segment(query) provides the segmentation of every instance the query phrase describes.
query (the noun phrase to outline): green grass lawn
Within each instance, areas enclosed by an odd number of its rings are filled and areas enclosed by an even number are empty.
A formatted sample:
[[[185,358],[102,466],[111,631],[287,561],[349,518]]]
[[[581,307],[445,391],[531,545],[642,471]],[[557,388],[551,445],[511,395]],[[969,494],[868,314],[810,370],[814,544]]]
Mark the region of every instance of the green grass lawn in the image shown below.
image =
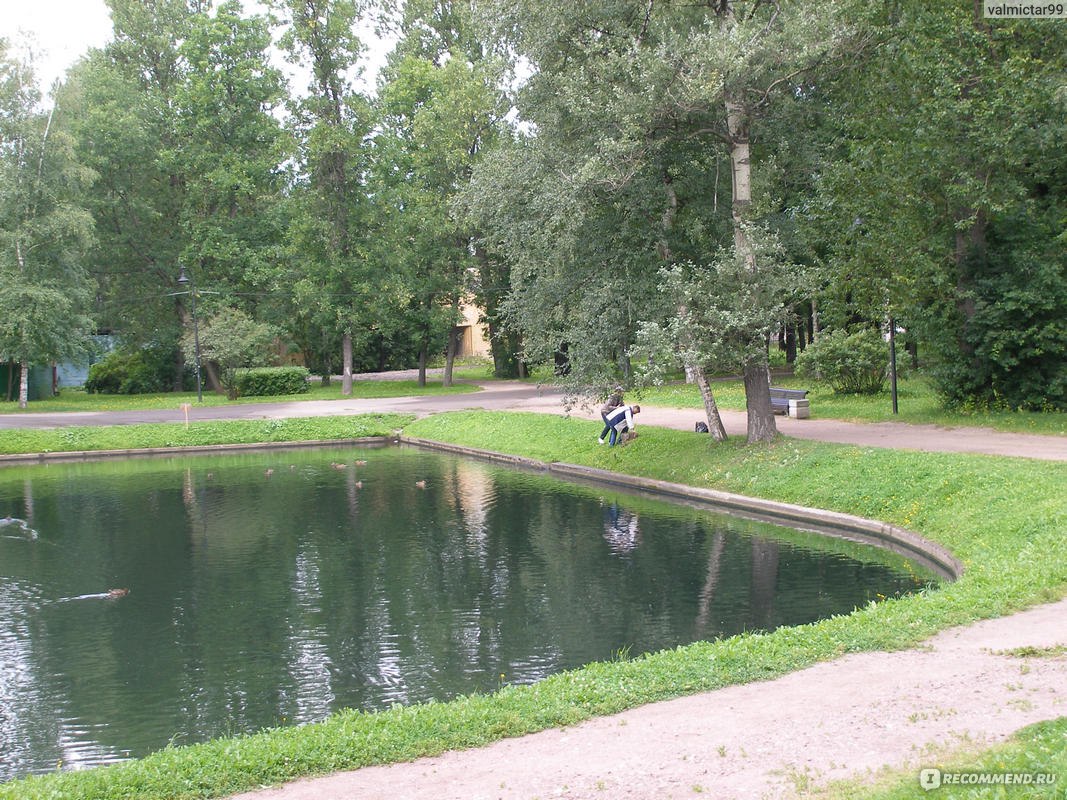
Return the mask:
[[[352,394],[346,398],[341,395],[341,381],[335,380],[326,387],[317,382],[312,382],[307,393],[291,395],[264,397],[245,397],[232,400],[212,392],[203,392],[203,403],[198,403],[195,391],[190,392],[135,395],[114,395],[90,394],[75,388],[63,388],[57,397],[30,402],[26,412],[45,413],[80,411],[115,411],[178,408],[183,402],[199,407],[318,400],[367,399],[396,397],[470,393],[479,391],[477,386],[461,383],[446,388],[439,379],[427,381],[426,387],[421,387],[413,380],[354,381]],[[17,402],[0,402],[0,413],[20,413]]]
[[[893,421],[917,424],[934,424],[950,427],[984,426],[1004,431],[1067,436],[1067,414],[1052,412],[973,412],[943,410],[936,394],[925,379],[918,377],[901,380],[898,389],[898,414],[893,416],[890,392],[869,396],[835,394],[827,385],[792,377],[781,377],[774,380],[776,386],[807,389],[812,418],[835,419],[862,422],[882,422]],[[643,404],[687,408],[703,408],[703,403],[696,385],[673,383],[658,387],[652,387],[630,394],[632,399]],[[738,380],[714,381],[711,385],[717,404],[724,409],[745,410],[744,385]]]
[[[928,793],[920,792],[917,771],[891,769],[869,781],[840,781],[825,787],[808,787],[803,796],[817,800],[913,800],[917,797],[927,796],[942,800],[975,800],[979,798],[1013,798],[1060,800],[1066,796],[1064,784],[1067,773],[1067,716],[1027,727],[1018,732],[1006,744],[987,749],[964,748],[964,752],[948,756],[946,761],[934,755],[927,758],[927,764],[944,772],[1031,775],[1036,783],[1010,786],[945,785]],[[1036,784],[1038,775],[1055,777],[1054,781]]]
[[[504,686],[497,693],[392,709],[381,713],[341,712],[318,724],[283,728],[186,747],[169,748],[139,760],[101,769],[61,773],[0,785],[1,800],[159,798],[213,798],[306,775],[405,760],[576,722],[658,700],[776,676],[850,652],[914,646],[938,630],[1061,598],[1067,593],[1067,464],[988,456],[903,452],[783,439],[768,445],[746,446],[741,441],[717,445],[685,432],[646,427],[634,444],[610,449],[594,443],[600,423],[580,419],[499,412],[458,412],[419,419],[407,425],[406,434],[551,461],[561,461],[862,515],[915,530],[951,549],[967,568],[958,582],[805,625],[698,643],[629,660],[621,659],[555,675],[531,686]],[[1046,737],[1019,739],[1026,754],[1011,758],[1043,769],[1062,764],[1042,749],[1063,730],[1062,724]]]
[[[391,414],[366,414],[362,415],[265,420],[197,421],[187,426],[181,423],[143,424],[116,426],[74,426],[56,429],[0,429],[0,454],[15,454],[205,446],[214,445],[335,440],[388,435],[412,421],[413,415]]]

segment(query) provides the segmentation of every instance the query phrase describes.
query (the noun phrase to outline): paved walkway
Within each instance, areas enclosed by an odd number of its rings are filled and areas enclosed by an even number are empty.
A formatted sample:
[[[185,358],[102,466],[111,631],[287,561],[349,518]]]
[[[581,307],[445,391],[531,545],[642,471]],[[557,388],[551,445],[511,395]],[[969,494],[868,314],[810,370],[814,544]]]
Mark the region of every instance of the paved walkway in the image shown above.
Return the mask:
[[[851,423],[829,419],[796,420],[776,416],[779,431],[787,436],[863,446],[939,452],[964,452],[1023,457],[1067,462],[1067,437],[1006,433],[986,428],[948,428],[932,425],[911,425],[903,423]],[[520,410],[563,414],[562,396],[557,390],[521,382],[497,381],[482,383],[480,392],[437,396],[270,403],[191,408],[190,420],[258,419],[396,412],[423,415],[445,411],[471,409]],[[0,416],[0,428],[51,428],[86,425],[111,425],[183,421],[183,414],[176,408],[172,410],[8,414]],[[703,414],[697,409],[682,410],[646,406],[638,418],[638,425],[659,426],[691,431]],[[730,436],[744,437],[747,423],[744,412],[722,411],[722,418]],[[599,419],[594,410],[573,409],[571,415]]]

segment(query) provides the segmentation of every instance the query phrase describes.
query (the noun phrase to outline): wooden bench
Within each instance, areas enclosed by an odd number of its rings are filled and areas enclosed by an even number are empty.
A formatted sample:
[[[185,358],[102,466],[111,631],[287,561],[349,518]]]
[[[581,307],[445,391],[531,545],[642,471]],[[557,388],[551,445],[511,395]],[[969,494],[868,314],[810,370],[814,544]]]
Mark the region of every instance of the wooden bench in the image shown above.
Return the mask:
[[[810,417],[809,403],[806,397],[809,390],[791,389],[776,387],[770,387],[770,392],[772,411],[776,414],[786,414],[795,418],[801,419]]]

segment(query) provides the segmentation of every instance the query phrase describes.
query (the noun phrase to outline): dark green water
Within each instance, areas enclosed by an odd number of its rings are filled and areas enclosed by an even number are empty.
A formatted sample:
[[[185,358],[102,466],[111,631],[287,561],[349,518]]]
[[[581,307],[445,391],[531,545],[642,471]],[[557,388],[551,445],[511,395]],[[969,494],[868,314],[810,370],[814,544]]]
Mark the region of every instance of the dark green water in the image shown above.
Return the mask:
[[[355,450],[350,448],[54,465],[0,470],[0,515],[26,521],[0,524],[0,781],[58,767],[75,768],[140,756],[166,745],[321,719],[341,707],[373,709],[536,681],[549,674],[628,651],[633,655],[707,638],[810,621],[928,584],[931,577],[878,550],[432,453],[402,448]],[[101,597],[110,587],[130,590],[124,598]]]

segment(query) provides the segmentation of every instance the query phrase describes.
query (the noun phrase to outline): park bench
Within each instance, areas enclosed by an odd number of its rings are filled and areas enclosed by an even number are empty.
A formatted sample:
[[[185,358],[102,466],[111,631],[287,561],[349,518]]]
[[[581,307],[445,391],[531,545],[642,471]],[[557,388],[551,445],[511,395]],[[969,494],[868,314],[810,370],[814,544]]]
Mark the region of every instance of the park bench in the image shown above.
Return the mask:
[[[775,414],[783,414],[800,419],[809,418],[809,402],[806,398],[808,390],[782,388],[778,387],[770,387],[772,410]]]

